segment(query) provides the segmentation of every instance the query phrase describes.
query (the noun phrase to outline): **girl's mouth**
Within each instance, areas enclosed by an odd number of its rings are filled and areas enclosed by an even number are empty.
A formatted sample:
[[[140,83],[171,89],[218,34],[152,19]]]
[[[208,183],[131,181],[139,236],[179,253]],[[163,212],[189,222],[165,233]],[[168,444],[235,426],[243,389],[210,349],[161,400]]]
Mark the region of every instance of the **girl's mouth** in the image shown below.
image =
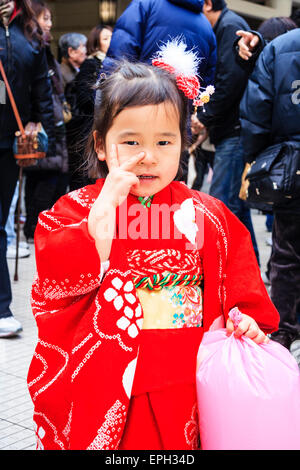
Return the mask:
[[[137,175],[138,178],[141,179],[149,180],[157,178],[157,176],[151,175]]]

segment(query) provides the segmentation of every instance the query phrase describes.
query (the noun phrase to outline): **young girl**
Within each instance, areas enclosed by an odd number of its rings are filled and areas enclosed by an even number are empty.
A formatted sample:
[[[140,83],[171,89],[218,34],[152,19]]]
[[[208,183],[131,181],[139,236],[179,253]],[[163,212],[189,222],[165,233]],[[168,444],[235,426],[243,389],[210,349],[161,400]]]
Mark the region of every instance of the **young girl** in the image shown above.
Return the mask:
[[[50,211],[41,213],[35,237],[37,273],[32,292],[32,306],[39,330],[39,341],[29,370],[28,385],[35,408],[34,416],[39,449],[199,449],[199,441],[195,380],[197,352],[204,332],[227,324],[228,332],[233,332],[233,326],[227,315],[232,307],[238,307],[244,316],[235,332],[238,336],[244,334],[259,343],[267,340],[266,334],[277,328],[278,315],[266,292],[252,247],[249,233],[233,214],[218,200],[190,189],[184,184],[175,180],[179,170],[181,152],[185,145],[187,99],[178,87],[176,77],[162,68],[125,62],[111,75],[99,84],[100,99],[95,114],[94,129],[89,144],[88,166],[91,176],[104,176],[91,185],[63,196]]]

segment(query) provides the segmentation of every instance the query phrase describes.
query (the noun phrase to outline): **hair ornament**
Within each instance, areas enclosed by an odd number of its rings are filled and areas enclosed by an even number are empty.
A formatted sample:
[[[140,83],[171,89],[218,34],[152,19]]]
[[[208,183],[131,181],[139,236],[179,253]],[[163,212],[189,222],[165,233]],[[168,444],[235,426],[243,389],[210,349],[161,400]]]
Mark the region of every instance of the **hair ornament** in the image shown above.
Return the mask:
[[[179,37],[168,41],[164,45],[163,43],[152,60],[152,65],[162,68],[175,75],[178,87],[188,98],[193,99],[197,97],[200,89],[200,83],[197,75],[197,71],[200,60],[197,55],[193,50],[186,50],[188,45]]]
[[[186,97],[193,100],[193,104],[196,108],[209,102],[211,96],[215,90],[211,84],[205,88],[201,87],[197,72],[201,60],[194,50],[187,50],[187,46],[185,42],[181,37],[177,37],[162,44],[159,50],[152,59],[152,65],[159,67],[175,75],[178,88],[184,93]]]

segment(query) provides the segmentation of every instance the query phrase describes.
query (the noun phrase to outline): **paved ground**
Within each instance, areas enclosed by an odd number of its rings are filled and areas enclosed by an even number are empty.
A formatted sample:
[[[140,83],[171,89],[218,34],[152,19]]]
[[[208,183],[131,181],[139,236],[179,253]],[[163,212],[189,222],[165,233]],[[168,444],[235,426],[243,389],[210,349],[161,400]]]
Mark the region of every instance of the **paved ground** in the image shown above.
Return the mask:
[[[9,260],[9,267],[11,272],[13,296],[12,310],[15,316],[23,324],[23,332],[19,337],[7,339],[0,339],[0,450],[30,450],[35,449],[35,441],[32,418],[33,408],[26,384],[27,371],[33,354],[37,339],[37,331],[30,307],[30,291],[35,269],[34,246],[30,245],[31,254],[29,258],[19,260],[19,281],[13,281],[14,273],[14,260]],[[264,269],[270,254],[270,247],[266,245],[266,239],[270,235],[266,232],[265,223],[265,216],[259,214],[255,211],[253,215],[253,221],[258,241],[262,265]]]

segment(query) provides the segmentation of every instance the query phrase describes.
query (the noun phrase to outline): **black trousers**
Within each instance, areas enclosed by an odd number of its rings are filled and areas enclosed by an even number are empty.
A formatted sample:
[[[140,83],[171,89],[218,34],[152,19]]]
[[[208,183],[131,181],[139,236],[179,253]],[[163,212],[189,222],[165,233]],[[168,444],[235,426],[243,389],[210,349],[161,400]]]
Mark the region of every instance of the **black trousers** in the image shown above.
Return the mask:
[[[14,193],[19,173],[19,168],[14,158],[12,149],[0,149],[0,318],[11,316],[10,306],[12,299],[11,285],[6,256],[7,246],[7,238],[5,228],[6,223],[9,213],[11,203]]]
[[[44,210],[50,209],[54,203],[56,194],[59,175],[58,171],[37,171],[27,172],[25,183],[25,197],[26,219],[24,226],[24,234],[27,239],[34,237],[34,233],[38,220],[39,213]]]
[[[280,315],[279,331],[284,331],[296,337],[300,331],[298,320],[298,316],[300,311],[300,214],[280,213],[274,212],[274,218],[272,239],[273,241],[270,264],[271,298]]]
[[[214,154],[214,152],[203,149],[199,146],[196,150],[195,155],[195,159],[196,177],[191,188],[200,191],[202,187],[205,174],[209,171],[209,167],[213,168]]]

